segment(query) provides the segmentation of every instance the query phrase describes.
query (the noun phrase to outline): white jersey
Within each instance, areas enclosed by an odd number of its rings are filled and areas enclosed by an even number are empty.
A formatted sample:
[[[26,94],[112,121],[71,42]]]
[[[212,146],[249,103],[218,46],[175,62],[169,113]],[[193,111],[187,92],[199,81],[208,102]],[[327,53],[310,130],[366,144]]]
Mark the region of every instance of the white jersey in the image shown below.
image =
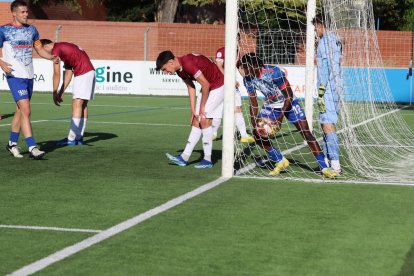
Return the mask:
[[[8,24],[0,27],[0,46],[2,49],[3,60],[13,66],[10,67],[14,70],[6,75],[19,78],[33,79],[34,75],[32,54],[33,48],[33,42],[40,38],[37,29],[31,25],[15,26],[12,24]]]

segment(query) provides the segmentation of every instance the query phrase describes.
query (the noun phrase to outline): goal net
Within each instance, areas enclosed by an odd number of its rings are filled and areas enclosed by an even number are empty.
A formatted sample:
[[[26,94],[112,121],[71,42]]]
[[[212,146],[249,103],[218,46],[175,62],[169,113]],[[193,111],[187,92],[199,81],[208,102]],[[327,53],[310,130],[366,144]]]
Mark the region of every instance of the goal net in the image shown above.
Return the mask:
[[[339,156],[342,172],[337,180],[344,182],[414,183],[414,135],[401,114],[406,107],[395,103],[385,74],[375,32],[371,0],[322,0],[313,13],[304,1],[263,0],[259,1],[239,0],[238,18],[240,34],[239,55],[255,52],[265,65],[276,65],[284,71],[295,95],[305,110],[305,93],[311,93],[313,100],[313,106],[306,108],[308,120],[311,124],[310,128],[319,145],[323,149],[323,134],[319,121],[319,112],[316,102],[317,97],[316,72],[314,62],[306,65],[306,55],[315,53],[318,42],[317,38],[311,53],[307,47],[306,30],[314,26],[309,26],[307,16],[315,14],[325,23],[327,30],[335,34],[342,44],[342,60],[340,70],[332,69],[337,75],[335,80],[339,98],[339,118],[336,127],[340,148]],[[276,164],[269,159],[269,153],[264,148],[260,138],[256,143],[240,143],[240,137],[236,132],[235,143],[235,175],[245,177],[265,177],[297,179],[315,181],[321,181],[320,165],[298,129],[284,117],[281,130],[272,138],[268,138],[276,149],[282,153],[290,162],[290,166],[283,172],[276,176],[268,176]],[[250,113],[251,93],[242,92],[244,96],[243,111],[249,131],[253,134],[252,121],[257,119]],[[259,110],[267,102],[260,90],[255,89],[259,103]],[[306,72],[311,72],[310,76],[315,76],[310,87],[305,87]]]

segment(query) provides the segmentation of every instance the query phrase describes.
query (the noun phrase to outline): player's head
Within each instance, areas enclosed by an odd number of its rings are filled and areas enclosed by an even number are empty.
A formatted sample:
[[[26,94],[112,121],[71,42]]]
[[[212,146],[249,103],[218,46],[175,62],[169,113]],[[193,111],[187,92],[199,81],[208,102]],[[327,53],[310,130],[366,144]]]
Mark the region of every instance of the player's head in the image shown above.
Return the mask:
[[[10,7],[12,15],[13,15],[14,21],[13,23],[17,25],[27,24],[28,12],[28,6],[26,2],[22,0],[16,0],[12,2]]]
[[[322,37],[325,32],[325,23],[321,20],[318,18],[316,17],[312,19],[312,23],[315,27],[315,31],[318,37]]]
[[[48,39],[41,39],[39,40],[44,50],[50,54],[51,54],[54,44],[53,41],[52,41]]]
[[[177,70],[176,58],[172,52],[168,50],[169,51],[164,51],[159,54],[156,61],[156,70],[160,70],[164,72],[165,73],[174,74]]]
[[[252,52],[244,55],[242,57],[239,61],[237,65],[242,76],[255,76],[259,74],[264,64],[263,63],[262,59],[257,56],[256,53]]]

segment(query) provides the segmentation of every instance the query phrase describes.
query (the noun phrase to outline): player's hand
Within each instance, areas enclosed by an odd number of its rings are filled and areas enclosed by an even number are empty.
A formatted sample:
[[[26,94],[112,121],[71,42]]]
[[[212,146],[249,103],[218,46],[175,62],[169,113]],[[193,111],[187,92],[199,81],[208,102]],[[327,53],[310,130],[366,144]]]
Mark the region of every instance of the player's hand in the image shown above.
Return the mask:
[[[11,67],[12,65],[8,63],[3,61],[1,64],[1,66],[2,70],[6,73],[9,73],[13,71],[13,69]]]
[[[324,95],[326,90],[326,87],[323,85],[321,85],[318,89],[318,101],[317,99],[318,108],[320,113],[326,113],[326,107],[324,99]]]
[[[318,89],[318,97],[320,98],[324,97],[324,96],[326,89],[325,85],[320,85]]]
[[[52,59],[52,61],[54,64],[58,64],[60,62],[60,58],[57,56],[53,55],[51,61]]]
[[[55,104],[55,105],[60,106],[60,103],[64,101],[63,100],[62,98],[63,94],[61,93],[58,94],[57,91],[53,91],[53,100]]]
[[[198,115],[198,119],[200,123],[202,119],[206,117],[205,116],[204,108],[201,108],[200,106],[199,114]]]

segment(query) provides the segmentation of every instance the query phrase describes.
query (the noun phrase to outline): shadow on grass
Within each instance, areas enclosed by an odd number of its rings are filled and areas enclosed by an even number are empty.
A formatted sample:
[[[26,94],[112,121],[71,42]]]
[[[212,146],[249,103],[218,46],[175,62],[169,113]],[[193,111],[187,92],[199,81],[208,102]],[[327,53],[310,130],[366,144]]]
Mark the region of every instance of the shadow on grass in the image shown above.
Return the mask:
[[[93,146],[93,143],[97,142],[97,141],[113,139],[118,137],[117,135],[112,133],[94,132],[86,132],[84,135],[84,145],[82,146]],[[41,149],[45,151],[47,153],[52,152],[56,149],[61,148],[66,146],[62,146],[56,145],[57,140],[50,140],[48,141],[40,142],[38,143]]]
[[[11,114],[5,114],[1,115],[0,113],[0,117],[1,119],[0,120],[6,119],[14,116],[14,113],[9,113]]]
[[[409,252],[407,253],[404,264],[401,269],[400,273],[397,275],[402,276],[410,276],[414,275],[414,244],[413,244]]]

